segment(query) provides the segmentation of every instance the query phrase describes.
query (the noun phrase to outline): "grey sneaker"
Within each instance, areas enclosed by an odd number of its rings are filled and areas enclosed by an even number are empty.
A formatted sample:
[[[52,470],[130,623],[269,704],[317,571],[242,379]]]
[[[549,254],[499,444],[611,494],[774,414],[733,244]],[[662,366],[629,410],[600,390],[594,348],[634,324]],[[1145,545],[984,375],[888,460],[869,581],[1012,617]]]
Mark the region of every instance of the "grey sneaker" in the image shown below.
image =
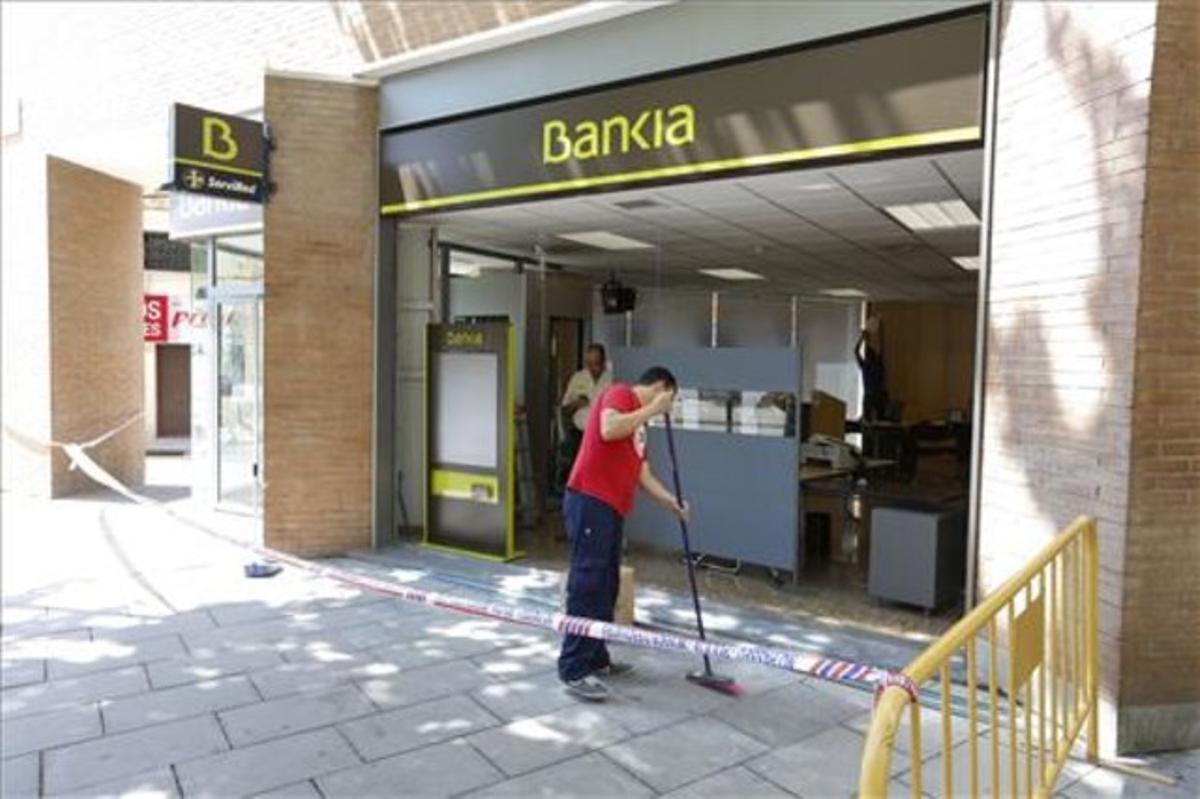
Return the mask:
[[[567,692],[580,699],[591,702],[602,702],[608,699],[609,690],[605,684],[593,676],[589,675],[576,680],[563,681]]]
[[[627,662],[617,661],[612,661],[610,664],[597,670],[597,673],[607,677],[624,677],[630,675],[634,670],[633,664]]]

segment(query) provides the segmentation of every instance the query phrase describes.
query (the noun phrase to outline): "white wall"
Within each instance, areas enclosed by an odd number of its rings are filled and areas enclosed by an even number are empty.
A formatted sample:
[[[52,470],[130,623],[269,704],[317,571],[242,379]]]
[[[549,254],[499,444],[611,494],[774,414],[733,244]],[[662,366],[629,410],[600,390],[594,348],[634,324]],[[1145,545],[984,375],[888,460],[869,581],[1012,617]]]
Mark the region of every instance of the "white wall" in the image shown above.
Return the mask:
[[[507,315],[513,324],[517,343],[516,372],[516,402],[521,403],[525,402],[526,347],[521,344],[526,341],[527,315],[526,276],[512,271],[486,271],[477,277],[457,277],[450,279],[449,304],[450,322],[462,316]]]
[[[804,352],[804,384],[808,393],[814,388],[836,396],[845,402],[848,418],[858,418],[860,411],[861,396],[860,377],[853,350],[861,325],[861,306],[852,303],[800,303],[797,324],[798,341]]]

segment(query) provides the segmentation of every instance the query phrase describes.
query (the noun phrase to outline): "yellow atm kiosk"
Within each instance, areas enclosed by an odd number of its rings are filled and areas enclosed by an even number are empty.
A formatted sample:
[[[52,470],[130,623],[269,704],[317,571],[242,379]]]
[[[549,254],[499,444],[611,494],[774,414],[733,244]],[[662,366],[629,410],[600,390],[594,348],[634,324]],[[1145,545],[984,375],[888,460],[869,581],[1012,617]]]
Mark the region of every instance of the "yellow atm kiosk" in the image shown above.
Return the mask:
[[[426,424],[427,498],[424,543],[432,547],[498,560],[508,560],[521,556],[515,549],[515,339],[512,324],[503,322],[476,324],[430,324],[427,337]]]

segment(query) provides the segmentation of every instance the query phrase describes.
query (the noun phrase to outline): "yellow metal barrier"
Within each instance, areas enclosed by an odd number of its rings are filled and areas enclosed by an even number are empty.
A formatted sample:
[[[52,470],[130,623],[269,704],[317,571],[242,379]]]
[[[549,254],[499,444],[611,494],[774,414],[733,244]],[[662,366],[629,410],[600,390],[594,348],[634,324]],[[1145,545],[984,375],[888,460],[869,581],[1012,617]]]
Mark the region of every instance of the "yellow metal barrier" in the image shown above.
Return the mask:
[[[909,771],[901,777],[910,784],[913,798],[937,792],[924,786],[941,780],[941,796],[1048,796],[1086,722],[1086,754],[1095,763],[1098,753],[1097,687],[1098,683],[1097,605],[1098,551],[1096,525],[1092,519],[1078,518],[1043,550],[902,671],[926,697],[936,685],[939,711],[924,710],[908,690],[893,685],[882,690],[865,744],[858,795],[872,799],[887,795],[893,747],[905,740],[897,734],[907,718]],[[965,669],[958,696],[966,721],[954,722],[953,670]],[[922,742],[922,734],[939,735],[936,753]],[[976,648],[980,638],[984,642],[983,666]]]

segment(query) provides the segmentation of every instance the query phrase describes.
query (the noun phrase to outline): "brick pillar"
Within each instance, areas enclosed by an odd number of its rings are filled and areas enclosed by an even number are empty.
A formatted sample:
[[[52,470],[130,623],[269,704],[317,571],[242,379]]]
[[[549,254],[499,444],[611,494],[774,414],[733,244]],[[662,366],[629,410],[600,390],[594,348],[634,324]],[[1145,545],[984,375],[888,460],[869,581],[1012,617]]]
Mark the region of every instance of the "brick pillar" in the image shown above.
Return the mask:
[[[265,113],[278,145],[273,155],[272,176],[279,188],[265,208],[264,409],[264,535],[267,545],[306,555],[330,554],[370,546],[372,522],[373,317],[376,227],[378,218],[377,153],[377,90],[373,84],[271,73],[265,80]]]
[[[1150,127],[1138,292],[1130,479],[1130,513],[1126,544],[1121,656],[1119,748],[1136,751],[1200,745],[1200,223],[1200,6],[1192,0],[1165,0],[1159,3],[1150,102]]]
[[[1178,568],[1174,609],[1165,604],[1167,594],[1143,589],[1145,579],[1159,580],[1158,570],[1196,562],[1195,511],[1142,516],[1138,509],[1158,501],[1145,493],[1146,481],[1171,491],[1159,475],[1166,461],[1190,470],[1195,458],[1167,456],[1164,442],[1142,443],[1146,428],[1163,420],[1156,402],[1173,414],[1195,396],[1195,369],[1187,370],[1190,394],[1169,380],[1161,355],[1196,353],[1195,332],[1186,345],[1151,331],[1160,300],[1140,301],[1140,292],[1195,285],[1195,224],[1191,224],[1191,277],[1185,277],[1185,249],[1160,235],[1165,226],[1187,227],[1188,206],[1178,203],[1185,178],[1156,190],[1148,145],[1151,130],[1163,168],[1195,158],[1195,110],[1184,99],[1182,82],[1164,90],[1179,107],[1164,117],[1164,103],[1151,104],[1152,82],[1159,93],[1167,64],[1178,61],[1158,30],[1156,3],[1007,2],[1002,3],[991,273],[989,290],[979,558],[979,593],[990,592],[1076,514],[1097,517],[1100,535],[1101,746],[1108,751],[1145,746],[1123,732],[1140,699],[1131,687],[1144,679],[1142,668],[1153,661],[1162,671],[1145,701],[1160,703],[1195,694],[1196,635],[1182,631],[1200,628],[1193,566]],[[1157,740],[1163,746],[1196,745],[1195,730],[1177,726]],[[1192,303],[1191,330],[1195,331],[1195,290],[1171,302]],[[1166,679],[1167,664],[1183,665],[1191,657],[1191,666]],[[1168,626],[1149,626],[1149,618],[1167,613]],[[1182,28],[1171,35],[1181,50],[1186,37]],[[1194,489],[1176,494],[1191,502],[1200,496]],[[1141,393],[1149,385],[1163,386],[1156,396]],[[1181,427],[1156,427],[1161,434],[1180,433]],[[1191,539],[1181,533],[1191,512]],[[1165,643],[1172,636],[1188,638],[1188,644]]]
[[[128,485],[140,485],[144,475],[144,426],[136,416],[143,411],[144,351],[141,325],[143,270],[141,186],[51,156],[47,161],[51,414],[52,440],[63,442],[86,442],[133,420],[118,433],[89,452],[112,475]],[[60,449],[52,457],[52,496],[96,488],[96,484],[79,470],[69,470],[69,460]]]

